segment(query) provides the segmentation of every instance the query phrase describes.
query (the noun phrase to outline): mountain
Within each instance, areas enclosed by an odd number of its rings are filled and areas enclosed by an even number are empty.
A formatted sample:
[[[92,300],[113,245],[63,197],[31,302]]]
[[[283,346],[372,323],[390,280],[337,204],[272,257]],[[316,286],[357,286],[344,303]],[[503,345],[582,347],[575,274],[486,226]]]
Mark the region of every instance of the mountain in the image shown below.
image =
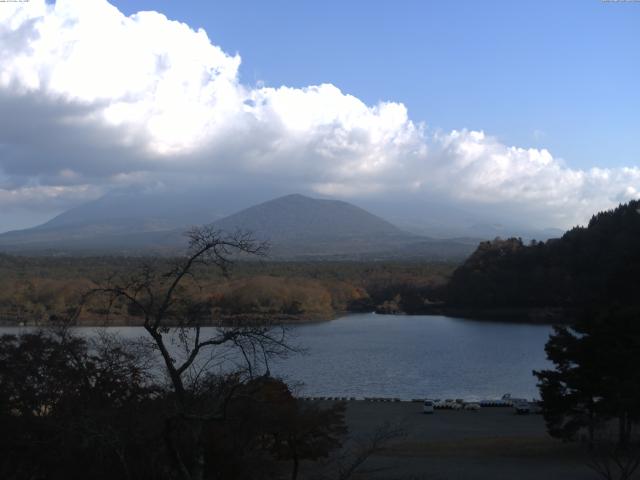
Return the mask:
[[[334,200],[316,199],[293,193],[246,209],[213,223],[215,227],[225,231],[243,230],[252,232],[259,239],[268,241],[271,246],[270,255],[277,258],[368,259],[417,258],[443,259],[448,258],[462,258],[469,254],[477,242],[471,246],[468,242],[449,240],[436,240],[406,232],[383,219],[347,202]]]
[[[479,208],[468,205],[462,206],[453,202],[445,202],[437,198],[424,198],[418,203],[413,203],[404,198],[397,199],[386,197],[383,198],[362,199],[360,206],[384,218],[404,230],[418,235],[444,239],[463,238],[487,239],[517,237],[527,241],[534,239],[538,241],[560,237],[565,231],[555,228],[545,228],[536,226],[540,221],[512,211],[506,213],[498,209],[490,213],[484,208]]]
[[[401,230],[390,223],[358,207],[342,201],[314,199],[297,194],[278,198],[246,209],[213,223],[215,227],[225,231],[233,231],[239,229],[252,232],[256,237],[269,242],[277,254],[327,254],[356,253],[366,251],[379,250],[410,241],[418,238]]]
[[[168,230],[195,223],[200,223],[205,219],[209,221],[220,214],[207,202],[200,201],[192,196],[169,196],[163,193],[114,192],[93,201],[67,211],[36,228],[40,231],[94,225],[103,225],[108,226],[107,231],[127,233],[135,224],[136,230],[147,231]]]
[[[234,196],[223,191],[199,189],[192,192],[176,192],[163,190],[146,192],[134,191],[117,191],[62,213],[51,220],[33,228],[8,232],[0,235],[0,250],[12,252],[39,253],[102,253],[106,252],[137,253],[141,250],[155,246],[166,248],[171,246],[174,229],[183,231],[192,226],[208,223],[245,206],[243,200],[233,201]]]
[[[284,196],[246,208],[226,217],[217,219],[220,215],[208,206],[216,203],[199,201],[200,208],[192,209],[193,199],[187,198],[178,203],[167,204],[167,200],[156,194],[150,195],[141,202],[134,202],[135,195],[113,195],[71,210],[38,227],[0,235],[0,249],[8,252],[75,254],[116,253],[121,254],[176,253],[185,248],[185,240],[182,234],[189,226],[208,223],[221,230],[232,232],[239,229],[252,232],[257,239],[267,241],[271,244],[270,257],[284,259],[368,259],[419,258],[440,259],[463,258],[474,249],[476,242],[461,240],[437,240],[404,231],[383,219],[347,202],[312,198],[297,194]]]

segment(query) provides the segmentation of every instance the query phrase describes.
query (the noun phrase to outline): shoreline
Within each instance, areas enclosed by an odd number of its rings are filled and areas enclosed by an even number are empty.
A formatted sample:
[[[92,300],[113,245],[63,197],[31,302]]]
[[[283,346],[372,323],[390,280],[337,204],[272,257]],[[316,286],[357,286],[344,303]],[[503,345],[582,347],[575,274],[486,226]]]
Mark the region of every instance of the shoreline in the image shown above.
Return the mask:
[[[574,318],[568,309],[554,307],[542,308],[487,308],[453,307],[438,305],[426,309],[419,313],[367,311],[342,311],[334,312],[330,315],[255,314],[222,315],[218,318],[200,322],[200,327],[225,327],[243,325],[281,325],[285,326],[326,322],[350,315],[373,313],[384,316],[393,315],[400,315],[409,317],[430,316],[444,316],[482,322],[488,321],[515,324],[533,324],[544,325],[571,324]],[[120,317],[106,321],[89,318],[74,322],[71,326],[78,327],[140,327],[145,326],[143,320],[135,317],[127,318]],[[0,318],[0,327],[46,327],[57,326],[60,324],[41,321],[10,320],[5,318]],[[175,327],[180,326],[176,324],[170,326]]]
[[[562,324],[564,325],[573,323],[575,316],[572,310],[561,307],[537,307],[533,308],[513,307],[500,307],[488,308],[468,307],[442,306],[431,309],[432,314],[438,314],[448,316],[480,321],[491,321],[509,323],[521,323],[530,324],[553,325]]]

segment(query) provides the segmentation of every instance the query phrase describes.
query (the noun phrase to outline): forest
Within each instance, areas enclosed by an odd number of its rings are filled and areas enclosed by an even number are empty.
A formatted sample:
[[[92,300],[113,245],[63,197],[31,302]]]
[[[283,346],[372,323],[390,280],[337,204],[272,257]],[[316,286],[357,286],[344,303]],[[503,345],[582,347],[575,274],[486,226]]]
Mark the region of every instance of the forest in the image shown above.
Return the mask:
[[[245,260],[236,262],[227,275],[212,267],[199,267],[198,282],[189,285],[194,295],[207,300],[210,307],[210,320],[246,315],[265,316],[288,322],[328,319],[345,312],[377,311],[391,313],[412,313],[420,310],[435,299],[455,268],[454,263],[367,262],[285,262]],[[45,325],[49,320],[67,316],[79,303],[83,293],[114,278],[146,265],[161,269],[171,264],[176,259],[112,257],[33,257],[0,255],[0,324],[34,324]],[[108,319],[105,315],[106,307],[100,300],[90,299],[76,321],[80,324],[139,324],[141,320],[137,313],[120,304],[111,309]]]
[[[448,305],[467,306],[479,308],[506,307],[532,308],[537,307],[558,307],[570,310],[596,305],[639,305],[640,299],[637,294],[640,284],[640,201],[631,201],[614,209],[595,214],[586,227],[575,227],[564,234],[561,238],[540,242],[533,241],[527,245],[520,238],[500,239],[481,243],[475,252],[458,268],[454,271],[444,293],[444,299]]]

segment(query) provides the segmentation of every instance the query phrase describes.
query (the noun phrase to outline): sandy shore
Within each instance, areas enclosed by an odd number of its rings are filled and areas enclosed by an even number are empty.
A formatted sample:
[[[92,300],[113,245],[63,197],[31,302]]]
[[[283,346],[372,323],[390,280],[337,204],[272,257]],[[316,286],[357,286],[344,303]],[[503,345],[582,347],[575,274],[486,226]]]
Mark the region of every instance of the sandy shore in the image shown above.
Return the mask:
[[[402,426],[407,435],[394,441],[379,454],[369,459],[363,467],[376,471],[361,478],[392,479],[474,480],[478,479],[507,480],[537,480],[541,479],[586,480],[599,478],[585,463],[586,458],[582,450],[576,445],[563,443],[547,436],[542,415],[516,415],[512,408],[484,408],[477,412],[465,411],[438,410],[433,414],[422,414],[422,404],[409,402],[387,403],[376,403],[361,401],[350,401],[347,405],[347,420],[351,436],[364,437],[371,433],[379,426],[385,423]]]

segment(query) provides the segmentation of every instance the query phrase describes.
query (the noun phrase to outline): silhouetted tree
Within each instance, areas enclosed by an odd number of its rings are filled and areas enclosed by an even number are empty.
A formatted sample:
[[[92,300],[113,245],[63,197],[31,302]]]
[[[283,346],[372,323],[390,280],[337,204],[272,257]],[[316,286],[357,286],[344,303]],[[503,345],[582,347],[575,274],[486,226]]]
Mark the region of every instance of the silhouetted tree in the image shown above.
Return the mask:
[[[554,363],[556,369],[534,372],[538,379],[543,402],[543,411],[550,434],[565,439],[573,439],[583,428],[589,432],[589,439],[593,442],[595,429],[614,419],[618,426],[618,446],[624,448],[629,444],[633,425],[640,419],[640,370],[636,367],[640,362],[640,312],[634,308],[612,307],[585,314],[573,328],[557,327],[546,346],[548,358]]]
[[[204,372],[197,380],[188,384],[189,422],[177,417],[176,395],[158,384],[158,376],[146,367],[153,364],[138,342],[124,341],[108,334],[88,340],[66,332],[40,332],[17,336],[7,335],[0,338],[0,478],[17,480],[37,478],[57,479],[151,479],[180,477],[180,472],[175,472],[173,455],[180,455],[185,463],[190,452],[197,452],[201,443],[203,454],[203,478],[244,479],[248,480],[281,478],[290,461],[292,477],[296,479],[300,461],[327,458],[331,451],[339,448],[346,429],[344,421],[344,405],[338,404],[324,409],[295,398],[282,381],[264,375],[245,380],[238,371],[223,375]],[[207,414],[222,398],[226,399],[224,418],[196,423],[201,427],[195,436],[193,416]],[[164,423],[168,420],[174,422],[169,431]]]
[[[206,470],[206,433],[211,425],[226,420],[228,406],[242,394],[244,382],[262,374],[269,374],[268,362],[271,357],[285,355],[292,350],[285,340],[285,330],[260,323],[229,325],[220,324],[210,329],[202,329],[203,324],[211,324],[211,301],[193,295],[194,288],[184,288],[189,281],[197,284],[198,267],[215,265],[226,275],[232,263],[232,255],[264,255],[266,246],[257,242],[248,234],[240,233],[226,235],[210,227],[202,227],[189,232],[189,249],[187,255],[166,272],[158,272],[148,264],[127,279],[112,279],[110,283],[94,292],[108,295],[110,305],[122,301],[144,319],[143,325],[160,354],[173,391],[174,408],[166,417],[164,439],[177,475],[182,479],[197,480],[204,478]],[[218,383],[213,390],[202,387],[214,385],[210,382],[199,382],[207,366],[207,361],[215,357],[217,349],[235,349],[236,359],[243,360],[244,367],[236,368],[230,376],[234,381]],[[178,341],[178,348],[171,348],[171,341]]]
[[[151,375],[146,369],[139,347],[104,335],[89,341],[64,331],[53,333],[40,331],[19,336],[5,334],[0,339],[0,478],[34,478],[66,479],[81,478],[133,478],[137,476],[131,459],[144,470],[151,470],[151,461],[146,463],[138,454],[137,442],[150,438],[137,427],[161,391],[151,382]]]
[[[598,414],[600,398],[601,366],[593,355],[591,342],[568,327],[554,327],[554,333],[550,338],[545,347],[548,359],[555,364],[555,369],[534,372],[539,381],[538,385],[543,402],[543,412],[548,431],[552,436],[566,440],[574,440],[578,433],[586,429],[590,442],[593,442],[595,427],[602,420]]]

